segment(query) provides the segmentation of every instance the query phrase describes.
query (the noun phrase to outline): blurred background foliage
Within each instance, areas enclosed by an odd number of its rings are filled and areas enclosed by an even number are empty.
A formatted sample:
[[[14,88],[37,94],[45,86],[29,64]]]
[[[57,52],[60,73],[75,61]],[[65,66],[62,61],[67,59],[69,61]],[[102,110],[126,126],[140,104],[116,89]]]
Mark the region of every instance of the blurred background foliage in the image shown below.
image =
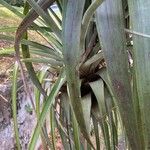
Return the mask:
[[[18,6],[19,7],[24,5],[24,0],[5,0],[6,2],[14,6]]]

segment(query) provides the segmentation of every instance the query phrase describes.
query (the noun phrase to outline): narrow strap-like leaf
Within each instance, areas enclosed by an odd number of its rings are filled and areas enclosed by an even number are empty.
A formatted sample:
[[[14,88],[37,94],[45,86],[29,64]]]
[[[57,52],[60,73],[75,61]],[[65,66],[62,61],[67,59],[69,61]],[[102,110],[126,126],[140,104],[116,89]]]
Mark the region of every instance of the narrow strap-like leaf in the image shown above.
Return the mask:
[[[99,132],[100,134],[99,129],[98,122],[94,116],[92,115],[93,124],[94,128],[94,130],[96,141],[96,146],[97,150],[100,150],[100,138],[99,135],[100,137]]]
[[[55,116],[54,109],[55,108],[51,107],[50,112],[50,127],[51,131],[50,131],[52,139],[52,142],[53,150],[56,150],[56,143],[55,130]]]
[[[109,150],[111,149],[109,134],[108,125],[106,122],[105,117],[106,119],[107,112],[105,103],[104,92],[104,84],[103,80],[99,79],[99,80],[92,82],[89,83],[97,100],[98,106],[100,113],[100,114],[102,118],[101,122],[101,126],[104,138],[106,149]]]
[[[82,47],[84,51],[84,42],[88,27],[90,23],[90,21],[94,13],[99,6],[100,5],[102,4],[103,0],[94,0],[90,6],[89,7],[84,14],[82,21],[82,26],[81,35],[80,40],[81,38],[81,49]]]
[[[115,118],[113,114],[113,108],[115,111],[116,107],[117,106],[114,106],[113,98],[112,97],[109,92],[107,88],[104,89],[105,99],[106,107],[108,118],[108,122],[110,130],[111,145],[111,149],[115,149],[113,150],[117,149],[115,148],[118,147],[118,137],[117,133],[118,135],[117,130],[119,129],[115,128],[118,126],[115,125],[115,121],[117,120],[114,120],[119,118]]]
[[[20,67],[23,80],[26,91],[30,96],[30,92],[29,92],[25,77],[25,75],[22,64],[20,60],[20,55],[19,46],[21,39],[23,35],[26,31],[27,29],[33,22],[38,16],[38,14],[32,9],[28,14],[23,20],[19,26],[16,32],[15,41],[15,46],[14,44],[16,54],[16,58],[18,62]],[[46,97],[46,93],[45,92],[41,86],[36,76],[35,72],[31,63],[28,63],[26,66],[28,70],[31,75],[33,83],[38,87],[42,94]],[[48,8],[48,6],[52,4],[54,2],[52,1],[45,1],[43,4],[42,1],[38,2],[42,5],[42,7],[44,10]],[[28,51],[24,51],[24,57],[30,57]]]
[[[51,28],[55,35],[56,34],[61,40],[61,32],[57,25],[51,16],[50,16],[45,12],[44,11],[40,6],[40,5],[39,5],[33,0],[27,0],[32,7],[36,12],[37,14],[43,18],[47,25],[51,27]],[[47,3],[48,4],[44,6],[48,7],[46,8],[50,7],[50,6],[54,0],[49,1],[45,0],[41,0],[41,4],[43,3]]]
[[[63,65],[61,61],[56,61],[55,59],[47,58],[25,58],[27,59],[22,59],[23,62],[30,62],[43,63],[49,64],[54,67],[60,67],[58,66],[62,67],[62,65]]]
[[[76,150],[80,150],[81,149],[80,142],[80,131],[79,133],[80,129],[78,128],[78,124],[74,114],[74,112],[72,112],[72,120],[73,134],[74,138],[75,148]]]
[[[59,76],[59,77],[55,83],[52,89],[50,94],[47,99],[44,105],[40,116],[38,121],[34,132],[31,139],[29,146],[29,150],[33,150],[35,148],[36,142],[39,136],[40,130],[40,126],[42,126],[45,120],[47,112],[48,112],[49,108],[51,108],[53,103],[54,102],[57,95],[60,89],[66,80],[65,76],[64,71],[62,71]]]
[[[12,106],[13,118],[14,126],[15,136],[17,148],[19,150],[21,150],[21,147],[19,137],[19,133],[17,119],[17,83],[18,69],[19,68],[17,63],[15,63],[14,67],[13,76],[13,80],[12,84],[13,82],[12,89]]]

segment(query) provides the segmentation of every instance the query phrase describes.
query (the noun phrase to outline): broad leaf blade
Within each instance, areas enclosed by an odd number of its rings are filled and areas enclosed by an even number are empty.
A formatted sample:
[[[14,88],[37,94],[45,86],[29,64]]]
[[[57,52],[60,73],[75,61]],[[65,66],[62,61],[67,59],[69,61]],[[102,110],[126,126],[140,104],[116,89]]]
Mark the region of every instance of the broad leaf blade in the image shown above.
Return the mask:
[[[79,131],[81,130],[79,130],[77,121],[75,117],[74,112],[72,112],[72,120],[73,134],[74,138],[75,148],[76,150],[80,150],[81,149],[80,142],[80,132]]]
[[[92,106],[91,99],[91,94],[87,94],[89,95],[84,95],[86,96],[82,97],[81,103],[83,111],[84,119],[85,117],[86,129],[89,134],[90,134],[91,120],[91,104]]]
[[[64,39],[63,43],[64,59],[66,73],[67,83],[68,88],[69,98],[71,102],[71,106],[73,109],[76,118],[82,133],[83,133],[86,139],[92,145],[88,135],[88,133],[86,130],[85,120],[81,104],[80,84],[79,77],[79,72],[77,72],[79,64],[80,46],[80,40],[81,24],[84,6],[85,0],[79,1],[81,0],[75,0],[77,1],[72,0],[68,0],[66,11],[65,24],[64,22],[63,35]]]
[[[138,120],[143,122],[142,123],[142,128],[144,132],[140,130],[142,132],[143,132],[145,143],[145,148],[143,146],[143,149],[148,149],[150,148],[150,127],[149,129],[150,121],[150,108],[149,110],[150,102],[150,60],[149,62],[150,54],[150,38],[145,38],[141,36],[133,35],[133,43],[134,51],[133,49],[134,59],[134,75],[135,81],[133,84],[135,85],[134,88],[138,87],[137,88],[137,94],[139,101],[141,112],[141,116],[138,116]],[[143,34],[147,34],[150,35],[150,21],[149,23],[150,18],[149,11],[150,5],[150,1],[148,0],[128,0],[129,6],[129,10],[131,17],[131,24],[132,30]],[[139,121],[139,126],[141,126],[141,124]]]
[[[122,4],[121,0],[105,0],[101,6],[97,9],[96,19],[99,36],[102,42],[104,53],[104,57],[105,57],[108,68],[108,72],[110,77],[112,89],[118,104],[122,120],[126,130],[127,136],[129,140],[131,148],[134,149],[141,149],[140,139],[137,127],[135,112],[134,110],[132,96],[129,78],[128,69],[128,62],[125,44],[124,29],[123,15]]]

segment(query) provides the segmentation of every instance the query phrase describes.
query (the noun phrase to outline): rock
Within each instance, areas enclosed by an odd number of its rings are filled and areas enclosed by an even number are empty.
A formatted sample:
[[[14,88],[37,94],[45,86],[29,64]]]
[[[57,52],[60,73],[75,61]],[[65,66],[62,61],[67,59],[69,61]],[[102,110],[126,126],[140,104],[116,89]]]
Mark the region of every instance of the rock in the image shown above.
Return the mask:
[[[0,143],[1,147],[0,150],[15,150],[16,148],[16,146],[14,134],[14,128],[12,116],[11,111],[11,83],[7,83],[6,85],[4,84],[0,84],[0,94],[8,100],[7,103],[1,96],[0,99]],[[30,106],[32,108],[30,101],[30,100],[26,95],[23,89],[23,87],[18,93],[18,111],[17,116],[19,131],[20,139],[21,147],[22,145],[22,150],[27,150],[27,146],[29,142],[34,126],[35,128],[36,122],[36,117],[34,113],[32,113],[32,115],[26,110],[26,106]],[[22,81],[19,81],[18,83],[19,87],[22,86]],[[31,85],[31,92],[32,90],[32,85],[30,82],[29,85]]]
[[[3,128],[7,125],[9,124],[11,112],[10,103],[10,86],[3,84],[5,85],[1,85],[0,83],[0,119],[1,117],[0,122],[0,127]]]

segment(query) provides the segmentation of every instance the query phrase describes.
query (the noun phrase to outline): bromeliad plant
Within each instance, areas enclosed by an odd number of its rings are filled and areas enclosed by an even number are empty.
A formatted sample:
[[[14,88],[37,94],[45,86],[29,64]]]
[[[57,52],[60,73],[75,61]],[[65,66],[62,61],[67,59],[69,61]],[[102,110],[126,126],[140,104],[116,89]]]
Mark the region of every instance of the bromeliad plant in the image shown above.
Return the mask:
[[[149,68],[150,45],[149,36],[143,33],[150,33],[149,10],[150,4],[149,0],[128,0],[111,0],[54,0],[40,0],[36,2],[33,0],[27,0],[25,4],[23,14],[18,11],[2,0],[0,0],[0,3],[9,9],[23,19],[17,30],[15,38],[15,47],[16,59],[20,67],[27,93],[30,95],[27,84],[22,63],[24,62],[29,75],[35,86],[35,101],[31,98],[33,107],[37,116],[37,124],[30,141],[28,149],[33,150],[40,135],[43,143],[44,148],[56,149],[55,127],[59,131],[64,149],[74,149],[78,150],[83,149],[96,149],[98,150],[103,148],[108,150],[117,149],[122,135],[126,144],[126,149],[139,150],[149,149],[150,145],[150,128],[149,130],[150,121],[149,117],[150,113],[149,109],[150,101],[150,73]],[[28,40],[28,30],[33,30],[41,34],[50,45],[45,45]],[[16,139],[18,149],[22,149],[19,143],[16,115],[16,95],[13,95],[13,108]],[[45,90],[45,78],[49,78],[49,71],[56,73],[55,81],[52,81],[50,87]],[[39,72],[37,76],[32,63],[43,63],[46,68]],[[50,128],[51,142],[49,139],[45,122],[48,116],[50,117]],[[15,82],[17,75],[17,66],[15,66],[14,75],[14,86],[13,91],[17,90]],[[12,41],[14,38],[6,35],[0,35],[1,38]],[[58,9],[54,11],[51,6],[55,3]],[[40,104],[41,99],[44,99],[42,107]],[[20,43],[22,51],[20,55]],[[129,63],[133,59],[133,64]],[[8,53],[12,52],[8,49]]]

